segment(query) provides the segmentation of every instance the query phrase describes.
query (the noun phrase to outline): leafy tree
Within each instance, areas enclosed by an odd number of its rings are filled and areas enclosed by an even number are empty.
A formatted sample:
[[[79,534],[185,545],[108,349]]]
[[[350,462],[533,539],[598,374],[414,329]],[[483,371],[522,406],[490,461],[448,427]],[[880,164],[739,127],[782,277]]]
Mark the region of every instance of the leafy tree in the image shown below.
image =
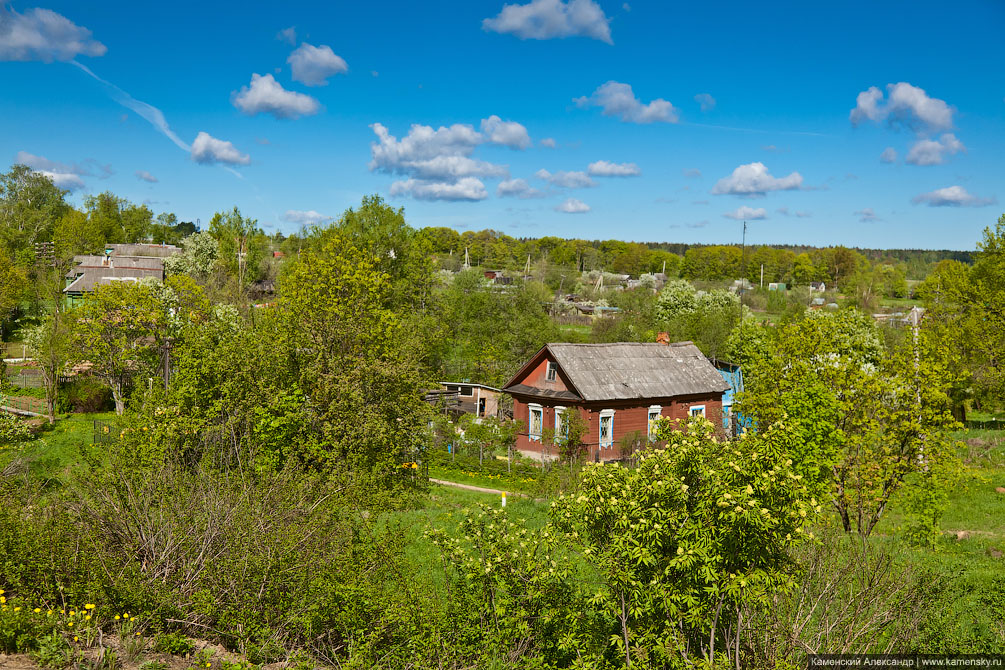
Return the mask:
[[[590,602],[602,611],[610,625],[610,642],[627,667],[709,667],[722,661],[739,665],[743,647],[739,632],[741,612],[746,608],[765,609],[776,595],[795,586],[789,550],[802,541],[818,507],[789,455],[793,439],[781,426],[726,446],[716,441],[713,425],[701,418],[686,422],[684,431],[675,430],[667,420],[661,421],[657,434],[667,448],[645,451],[637,470],[613,465],[590,465],[584,469],[578,491],[560,497],[552,506],[552,523],[600,574],[605,586]]]
[[[443,366],[447,375],[473,379],[488,384],[503,384],[534,353],[546,343],[557,339],[557,328],[544,307],[552,301],[551,292],[536,282],[517,283],[505,290],[487,283],[479,271],[470,270],[456,274],[444,293],[442,319],[446,332]]]
[[[24,165],[16,164],[8,172],[0,174],[0,241],[17,266],[25,267],[34,260],[34,243],[51,240],[53,226],[70,208],[65,199],[67,192],[55,186],[51,179]]]
[[[656,325],[669,334],[671,340],[692,340],[707,357],[720,358],[727,352],[727,343],[732,332],[742,318],[741,307],[738,296],[726,290],[698,292],[685,280],[674,280],[667,283],[658,298],[656,308]]]
[[[386,306],[387,276],[376,270],[371,259],[346,239],[331,233],[320,248],[305,251],[282,278],[279,303],[288,355],[320,430],[319,451],[304,459],[324,467],[346,467],[362,476],[371,475],[381,486],[394,487],[401,463],[418,460],[424,447],[424,431],[428,409],[418,391],[422,385],[417,365],[400,345],[398,318]]]
[[[6,321],[18,305],[27,287],[26,277],[23,271],[14,265],[9,257],[5,254],[0,254],[0,321]]]
[[[815,495],[831,501],[845,530],[869,535],[880,521],[890,502],[913,474],[937,467],[952,468],[956,456],[944,430],[954,427],[947,390],[950,381],[943,351],[927,339],[905,342],[902,349],[884,352],[875,325],[864,315],[852,309],[832,314],[809,311],[804,319],[777,327],[768,347],[744,369],[747,391],[740,395],[739,410],[758,426],[781,424],[796,438],[791,456]]]
[[[267,238],[257,225],[257,221],[243,216],[236,206],[229,212],[217,212],[209,223],[208,232],[218,243],[219,255],[219,262],[229,275],[237,279],[239,287],[243,288],[247,283],[259,279],[265,267],[265,257]]]
[[[52,311],[39,324],[26,332],[24,342],[35,361],[42,378],[45,395],[46,415],[50,423],[54,423],[60,378],[63,374],[70,357],[71,338],[67,321],[59,311]]]
[[[424,309],[429,301],[433,284],[432,267],[429,260],[429,247],[424,238],[406,223],[403,208],[395,209],[385,203],[381,196],[365,196],[359,208],[346,210],[336,225],[336,229],[359,249],[371,254],[376,269],[388,276],[391,286],[389,295],[392,308],[403,312],[407,309],[418,310]]]
[[[91,374],[106,382],[111,387],[117,414],[123,414],[126,389],[135,377],[153,373],[161,358],[161,340],[164,315],[161,305],[151,287],[136,282],[118,281],[97,288],[74,313],[75,319],[73,330],[74,356],[77,361],[91,363]]]
[[[214,236],[207,232],[193,234],[181,240],[182,252],[165,258],[164,265],[166,274],[185,274],[195,278],[206,278],[217,265],[220,258],[220,244]]]

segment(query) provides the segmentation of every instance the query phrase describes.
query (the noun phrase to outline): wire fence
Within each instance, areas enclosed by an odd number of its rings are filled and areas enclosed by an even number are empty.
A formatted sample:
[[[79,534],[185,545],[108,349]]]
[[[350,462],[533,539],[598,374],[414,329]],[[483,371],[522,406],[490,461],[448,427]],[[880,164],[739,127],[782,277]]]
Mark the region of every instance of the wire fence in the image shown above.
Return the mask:
[[[99,420],[93,420],[92,444],[108,444],[113,443],[119,438],[119,430],[111,423]]]
[[[41,388],[45,385],[41,374],[21,371],[11,373],[6,376],[11,385],[22,388]]]

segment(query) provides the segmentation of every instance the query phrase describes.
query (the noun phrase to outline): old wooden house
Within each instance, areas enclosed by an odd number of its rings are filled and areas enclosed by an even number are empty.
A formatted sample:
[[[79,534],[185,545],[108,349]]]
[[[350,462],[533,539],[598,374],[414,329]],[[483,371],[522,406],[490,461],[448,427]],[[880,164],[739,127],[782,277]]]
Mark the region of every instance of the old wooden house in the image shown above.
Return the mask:
[[[628,456],[638,443],[652,438],[653,423],[661,417],[677,420],[696,415],[704,416],[721,429],[723,393],[731,387],[692,342],[669,343],[547,344],[520,369],[503,390],[513,396],[513,417],[523,425],[515,446],[523,454],[543,459],[557,457],[558,450],[544,438],[550,433],[560,440],[568,433],[568,416],[577,411],[587,426],[584,441],[586,457],[596,461],[619,460]]]

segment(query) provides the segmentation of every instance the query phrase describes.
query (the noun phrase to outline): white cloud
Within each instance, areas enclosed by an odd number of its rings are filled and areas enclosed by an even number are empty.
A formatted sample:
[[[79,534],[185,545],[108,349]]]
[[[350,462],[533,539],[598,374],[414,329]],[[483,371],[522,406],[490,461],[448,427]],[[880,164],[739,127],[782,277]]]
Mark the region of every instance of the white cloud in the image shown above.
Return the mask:
[[[55,61],[69,61],[79,55],[96,57],[104,55],[107,49],[104,45],[93,39],[91,31],[75,24],[64,16],[50,10],[35,8],[20,14],[12,8],[6,6],[7,2],[0,2],[0,61],[41,61],[49,63]]]
[[[678,113],[671,103],[661,98],[656,99],[645,105],[634,95],[631,85],[614,81],[609,81],[599,87],[588,97],[575,98],[574,102],[581,108],[593,106],[601,107],[605,116],[618,116],[622,121],[642,124],[655,122],[674,123],[678,122]]]
[[[896,150],[892,147],[888,147],[880,154],[880,162],[889,164],[897,161],[898,155]]]
[[[248,115],[267,113],[278,119],[292,119],[315,114],[320,110],[320,103],[313,97],[301,93],[285,90],[270,73],[263,76],[252,74],[250,86],[242,87],[239,92],[232,94],[232,102],[235,107]]]
[[[994,198],[983,198],[969,193],[961,186],[955,185],[915,196],[911,201],[916,204],[926,204],[932,207],[950,206],[959,207],[963,206],[978,207],[990,205],[998,201]]]
[[[641,174],[641,170],[637,164],[633,163],[626,163],[618,164],[603,160],[590,163],[587,170],[589,175],[601,177],[620,177],[637,176]]]
[[[488,194],[482,181],[472,177],[466,177],[454,182],[440,182],[411,178],[407,180],[392,183],[390,190],[392,196],[407,194],[419,200],[475,201],[487,198]]]
[[[317,47],[304,43],[291,53],[287,60],[290,65],[293,79],[309,86],[327,86],[327,79],[337,74],[346,72],[348,68],[346,61],[334,53],[328,45]]]
[[[767,192],[785,190],[797,190],[802,186],[803,177],[796,171],[785,177],[777,178],[771,175],[765,165],[759,162],[742,165],[735,168],[731,176],[720,179],[712,189],[712,194],[726,194],[755,197],[762,196]]]
[[[742,206],[732,212],[723,213],[723,217],[738,220],[761,220],[767,218],[767,211],[763,208],[753,208],[746,206]]]
[[[535,39],[539,40],[577,36],[587,37],[613,44],[610,32],[610,20],[599,5],[592,0],[533,0],[527,4],[505,4],[497,17],[484,19],[482,23],[483,30],[511,34],[523,39]]]
[[[303,225],[325,221],[333,218],[313,210],[306,211],[292,210],[287,210],[280,218],[287,222]]]
[[[694,96],[695,101],[700,104],[701,111],[705,112],[714,109],[717,103],[714,97],[707,93],[702,93]]]
[[[525,199],[543,197],[547,194],[538,189],[531,187],[525,179],[511,179],[502,181],[497,187],[496,194],[499,197],[515,197]]]
[[[220,163],[230,165],[247,165],[252,161],[247,154],[243,154],[230,142],[217,139],[204,132],[199,132],[192,144],[190,154],[193,161],[202,164],[211,164]]]
[[[585,213],[590,211],[590,207],[585,203],[577,199],[571,197],[555,207],[555,211],[566,213]]]
[[[69,190],[77,190],[85,186],[81,176],[93,176],[91,171],[87,168],[78,164],[67,164],[19,150],[15,158],[15,163],[26,165],[35,172],[49,178],[57,187]],[[109,174],[111,168],[104,168]]]
[[[565,188],[582,188],[595,186],[595,182],[590,177],[587,173],[580,171],[560,171],[552,174],[548,170],[542,169],[536,172],[534,176],[540,179],[547,181],[555,186]]]
[[[855,107],[851,112],[849,118],[854,126],[866,121],[878,122],[886,119],[892,125],[901,125],[917,132],[947,130],[953,127],[953,117],[954,111],[945,101],[928,96],[924,90],[905,82],[887,85],[887,96],[885,102],[883,92],[874,86],[858,94]]]
[[[531,141],[524,126],[493,115],[481,121],[482,133],[469,124],[457,124],[437,128],[413,123],[407,135],[399,140],[383,124],[375,123],[370,126],[378,139],[371,143],[370,170],[407,176],[407,180],[395,182],[391,188],[391,195],[410,195],[418,199],[433,200],[481,200],[488,196],[481,178],[509,178],[508,167],[471,157],[478,145],[490,143],[521,149],[530,147]],[[516,195],[520,197],[536,197],[536,195],[524,195],[501,188],[500,195]]]
[[[410,170],[412,164],[442,156],[469,156],[482,140],[482,136],[469,124],[455,124],[448,127],[442,126],[435,130],[430,126],[415,124],[411,126],[407,135],[399,141],[396,137],[390,134],[386,127],[379,123],[375,123],[370,126],[379,139],[371,144],[372,159],[370,169],[401,173]]]
[[[855,215],[860,217],[859,221],[865,223],[880,221],[881,219],[877,216],[872,208],[866,208],[854,212]]]
[[[798,218],[807,218],[812,216],[812,213],[805,211],[799,211],[791,212],[788,207],[781,207],[776,210],[777,212],[786,216],[794,216]]]
[[[150,172],[142,170],[138,170],[134,173],[136,177],[141,180],[150,183],[157,183],[159,180],[153,175]]]
[[[54,172],[46,170],[35,170],[35,172],[49,178],[53,183],[57,187],[71,191],[84,188],[85,184],[79,175],[67,173]]]
[[[292,26],[279,31],[276,36],[276,39],[287,43],[292,46],[296,45],[297,37],[295,27]]]
[[[499,177],[508,175],[508,170],[504,167],[470,157],[476,146],[484,141],[484,137],[468,124],[456,124],[434,130],[431,126],[413,124],[406,136],[399,141],[381,123],[375,123],[371,125],[379,141],[371,143],[372,160],[369,165],[370,169],[389,173],[409,175],[422,180],[456,180],[468,177]]]
[[[548,148],[553,148],[551,149],[557,148],[557,143],[555,139],[550,137],[540,140],[540,146]]]
[[[919,140],[912,146],[905,159],[905,163],[921,166],[939,165],[945,163],[947,157],[961,152],[966,152],[966,147],[951,133],[945,133],[937,140],[923,139]]]
[[[498,115],[493,115],[481,121],[481,130],[489,142],[510,147],[516,149],[527,149],[531,144],[531,140],[525,127],[520,123],[509,121],[503,121]]]

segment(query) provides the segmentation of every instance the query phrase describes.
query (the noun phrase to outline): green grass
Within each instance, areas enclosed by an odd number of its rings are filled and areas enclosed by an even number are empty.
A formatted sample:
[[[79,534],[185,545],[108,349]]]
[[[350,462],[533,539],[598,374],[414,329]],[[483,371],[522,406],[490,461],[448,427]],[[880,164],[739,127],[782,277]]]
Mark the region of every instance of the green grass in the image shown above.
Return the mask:
[[[391,527],[397,526],[403,536],[405,556],[417,582],[430,583],[438,590],[445,584],[440,551],[424,536],[427,530],[440,529],[454,536],[466,510],[474,510],[481,504],[496,506],[501,505],[500,497],[495,494],[488,494],[446,486],[431,484],[428,494],[420,507],[388,514],[381,521]],[[524,519],[530,528],[540,528],[547,523],[549,503],[525,498],[514,497],[507,500],[507,512],[514,521]],[[431,592],[430,597],[438,597],[437,593]]]
[[[536,490],[538,480],[527,477],[521,477],[517,475],[495,474],[469,471],[437,465],[431,465],[429,469],[429,477],[438,479],[499,490],[522,492],[532,492]]]
[[[922,306],[922,301],[910,298],[905,298],[885,297],[880,300],[879,305],[882,308],[894,308],[905,311],[915,306]]]
[[[63,418],[58,418],[54,426],[47,428],[35,439],[22,445],[19,455],[25,458],[32,473],[44,478],[57,477],[68,467],[77,462],[81,447],[93,443],[93,425],[94,419],[112,423],[116,418],[115,412],[91,414],[70,414]]]
[[[592,333],[592,328],[590,325],[570,324],[560,324],[557,328],[563,337],[575,342],[588,342]]]

